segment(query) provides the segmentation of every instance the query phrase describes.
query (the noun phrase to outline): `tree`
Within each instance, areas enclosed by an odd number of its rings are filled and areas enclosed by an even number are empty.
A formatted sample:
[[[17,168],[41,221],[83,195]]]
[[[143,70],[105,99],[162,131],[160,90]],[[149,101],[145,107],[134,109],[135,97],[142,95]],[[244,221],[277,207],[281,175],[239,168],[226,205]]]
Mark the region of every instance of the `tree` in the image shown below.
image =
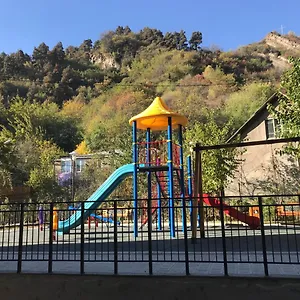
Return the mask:
[[[203,191],[206,193],[218,193],[228,184],[230,179],[234,176],[234,172],[237,167],[239,162],[236,158],[236,150],[232,149],[222,149],[218,150],[206,150],[202,152],[202,165]],[[214,112],[207,113],[208,120],[206,124],[197,122],[194,126],[186,130],[185,135],[186,144],[188,147],[192,147],[196,145],[196,143],[200,143],[200,145],[213,145],[225,143],[226,140],[229,136],[232,124],[229,122],[221,127],[214,121]]]
[[[249,119],[252,115],[261,105],[267,101],[274,91],[274,88],[269,84],[261,83],[255,83],[248,84],[242,87],[240,90],[229,95],[228,99],[225,102],[225,114],[230,118],[234,119],[234,126],[236,130]]]
[[[138,38],[141,42],[143,45],[147,46],[152,44],[156,44],[158,45],[162,42],[164,38],[163,34],[160,30],[154,29],[148,27],[144,27],[138,34]]]
[[[180,50],[186,50],[188,45],[187,40],[185,33],[185,31],[181,30],[178,35],[177,46],[178,44],[177,48]]]
[[[77,124],[76,119],[64,115],[59,113],[58,106],[53,103],[45,103],[41,105],[35,102],[31,103],[22,99],[17,98],[11,106],[9,110],[10,115],[9,118],[9,127],[15,138],[22,140],[30,139],[35,137],[41,140],[53,141],[58,146],[65,151],[72,152],[82,139],[81,132]]]
[[[40,141],[36,140],[36,150],[38,154],[38,162],[30,171],[29,178],[27,184],[33,188],[35,199],[39,202],[49,202],[54,200],[64,200],[67,195],[67,191],[60,187],[57,182],[55,178],[53,163],[56,158],[62,155],[61,150],[54,144],[48,141]]]
[[[43,64],[47,62],[48,60],[49,47],[44,43],[41,43],[37,48],[35,47],[33,51],[32,58],[35,63],[39,64]]]
[[[198,31],[194,32],[193,32],[191,37],[189,41],[190,47],[193,50],[198,50],[200,47],[201,42],[202,44],[202,33]]]
[[[168,48],[169,49],[176,49],[177,47],[178,42],[178,38],[176,34],[176,33],[167,32],[164,37],[164,46]]]
[[[107,142],[108,134],[106,128],[102,125],[100,124],[97,128],[90,133],[86,138],[86,142],[88,147],[91,151],[103,151],[107,149]]]
[[[63,64],[65,58],[65,54],[62,43],[60,41],[49,53],[49,58],[53,65],[59,64]],[[62,67],[61,65],[60,67]]]
[[[90,39],[86,39],[88,40],[84,40],[84,42],[79,46],[79,50],[86,52],[90,52],[93,46],[92,40]]]
[[[4,188],[11,188],[13,184],[13,176],[12,176],[14,168],[14,163],[16,158],[13,149],[14,151],[14,142],[15,142],[9,132],[4,129],[4,130],[1,131],[0,136],[0,191]]]
[[[208,96],[208,100],[211,101],[217,101],[219,105],[222,104],[226,97],[227,96],[232,92],[236,90],[236,83],[235,78],[233,74],[225,74],[219,67],[213,68],[211,66],[207,66],[204,71],[203,75],[206,80],[210,82]]]
[[[284,92],[286,96],[281,96],[278,107],[274,109],[270,106],[269,108],[272,113],[274,117],[278,119],[281,125],[281,135],[284,137],[299,137],[300,135],[300,73],[300,58],[292,58],[289,60],[293,67],[287,71],[282,75],[281,80],[281,87]],[[300,153],[300,149],[298,145],[289,144],[284,150],[299,157]]]

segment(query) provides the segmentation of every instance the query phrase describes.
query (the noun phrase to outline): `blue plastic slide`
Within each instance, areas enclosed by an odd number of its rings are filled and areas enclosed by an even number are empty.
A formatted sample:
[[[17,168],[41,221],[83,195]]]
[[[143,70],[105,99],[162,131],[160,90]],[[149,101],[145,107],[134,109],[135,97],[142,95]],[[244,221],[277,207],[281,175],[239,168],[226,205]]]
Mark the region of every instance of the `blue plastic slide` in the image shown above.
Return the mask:
[[[81,218],[87,219],[93,210],[95,210],[99,207],[101,203],[107,199],[107,198],[120,183],[128,176],[132,175],[134,167],[134,164],[128,164],[119,168],[114,172],[111,175],[84,203],[84,208],[83,217],[82,214],[81,209],[76,211],[74,214],[67,219],[59,222],[58,227],[58,231],[57,229],[58,234],[67,233],[73,228],[78,227],[81,223]]]
[[[108,223],[112,223],[112,224],[114,223],[114,219],[110,217],[104,217],[100,215],[92,214],[91,213],[90,217],[95,218],[101,221],[101,222]],[[120,223],[118,220],[117,223],[118,227],[120,224]]]
[[[114,219],[110,217],[105,217],[100,215],[94,214],[90,214],[89,218],[90,217],[97,219],[102,222],[107,223],[112,223],[112,224],[114,223]],[[68,209],[73,211],[78,210],[80,210],[80,206],[78,207],[69,206],[69,208]],[[119,220],[117,223],[118,227],[120,224]]]

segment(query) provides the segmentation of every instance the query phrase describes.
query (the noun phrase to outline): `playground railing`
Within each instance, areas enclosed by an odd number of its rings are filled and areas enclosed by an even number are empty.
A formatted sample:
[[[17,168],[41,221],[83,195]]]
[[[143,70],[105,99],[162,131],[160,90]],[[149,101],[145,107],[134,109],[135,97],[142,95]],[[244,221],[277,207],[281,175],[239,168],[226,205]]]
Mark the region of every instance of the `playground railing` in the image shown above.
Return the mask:
[[[251,275],[273,275],[276,270],[283,270],[286,276],[292,276],[294,271],[300,269],[300,204],[298,195],[277,195],[222,197],[212,197],[205,195],[202,199],[190,197],[171,199],[140,199],[136,211],[131,205],[132,199],[112,200],[108,201],[96,210],[85,209],[87,202],[61,202],[41,204],[21,203],[0,204],[0,271],[24,272],[28,271],[28,262],[33,263],[33,271],[54,273],[60,264],[77,263],[79,274],[101,272],[115,274],[123,274],[125,266],[129,263],[130,274],[160,274],[172,267],[175,273],[190,275],[209,275],[207,270],[218,269],[218,275],[237,275],[237,268],[251,269]],[[170,206],[174,207],[175,236],[170,235]],[[137,216],[138,236],[133,235],[135,212]],[[64,224],[65,234],[60,233],[60,224]],[[74,220],[78,223],[73,227],[67,228]],[[193,211],[196,211],[197,220],[193,220]]]
[[[168,159],[168,144],[166,140],[161,141],[141,142],[138,143],[138,163],[147,166],[160,166],[167,165]],[[173,156],[172,160],[175,167],[179,167],[180,163],[180,145],[173,142],[172,145],[172,156]]]

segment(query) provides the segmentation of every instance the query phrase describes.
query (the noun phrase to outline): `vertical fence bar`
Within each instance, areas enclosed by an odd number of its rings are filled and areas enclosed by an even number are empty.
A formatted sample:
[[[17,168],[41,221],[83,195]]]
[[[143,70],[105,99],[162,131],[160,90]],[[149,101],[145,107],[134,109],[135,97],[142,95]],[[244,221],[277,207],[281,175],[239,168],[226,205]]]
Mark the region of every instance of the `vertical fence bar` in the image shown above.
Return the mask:
[[[184,165],[183,148],[183,144],[182,125],[179,125],[178,132],[178,136],[180,151],[179,155],[180,171],[180,177],[179,177],[181,192],[182,211],[182,230],[184,233],[184,224],[186,216],[186,214],[183,213],[183,208],[185,200],[185,189],[184,170]],[[183,216],[185,215],[185,217]]]
[[[193,209],[193,201],[192,196],[193,198],[192,192],[193,194],[192,187],[192,164],[191,155],[188,155],[187,160],[187,168],[188,186],[189,203],[190,209],[190,226],[192,227]]]
[[[134,216],[133,214],[134,220],[134,236],[137,237],[138,235],[138,199],[138,168],[137,170],[138,164],[138,156],[137,137],[137,122],[133,121],[132,129],[133,147],[133,162],[134,166],[133,175],[133,200],[134,212],[133,210]]]
[[[190,275],[189,264],[189,260],[188,243],[187,226],[186,209],[186,204],[185,200],[182,202],[183,206],[183,212],[182,210],[183,216],[183,224],[184,236],[184,240],[185,258],[185,263],[186,275]]]
[[[158,181],[156,185],[157,189],[157,226],[158,230],[161,230],[162,228],[162,200],[161,202],[162,194],[162,189],[159,180],[161,173],[161,171],[160,171],[156,173],[155,172],[157,181]],[[157,166],[159,166],[161,165],[161,161],[160,158],[157,158],[156,163]]]
[[[199,151],[198,158],[198,171],[199,173],[197,193],[197,197],[199,197],[199,210],[198,208],[199,218],[200,236],[201,238],[205,238],[204,218],[204,211],[203,192],[203,181],[202,162],[202,153],[203,152]]]
[[[81,202],[81,224],[80,239],[81,243],[80,244],[80,273],[81,275],[84,274],[84,236],[85,230],[84,225],[84,202]]]
[[[161,230],[162,228],[162,220],[161,203],[161,190],[160,185],[161,184],[157,183],[157,226],[158,230]]]
[[[49,214],[50,212],[49,221],[49,240],[48,257],[48,273],[52,273],[53,267],[53,210],[54,206],[53,203],[50,203],[50,209]]]
[[[174,180],[173,175],[174,177],[173,170],[173,150],[172,127],[172,118],[168,116],[168,124],[167,137],[168,157],[167,163],[168,165],[168,179],[169,203],[169,213],[170,231],[170,235],[171,237],[175,237],[175,223],[174,202]]]
[[[220,218],[221,222],[222,238],[222,243],[223,257],[224,271],[224,275],[227,276],[228,276],[228,269],[227,254],[226,239],[225,230],[224,213],[224,208],[223,204],[224,199],[223,196],[224,196],[223,194],[220,198]]]
[[[152,188],[151,171],[148,171],[147,176],[148,197],[147,198],[147,212],[148,220],[147,218],[148,226],[148,255],[149,261],[148,259],[149,267],[149,275],[153,274],[152,253]],[[151,151],[150,147],[151,137],[151,133],[150,128],[147,128],[146,137],[147,144],[146,146],[147,154],[146,163],[147,161],[147,166],[151,167]]]
[[[17,272],[17,273],[21,273],[22,269],[22,258],[23,242],[23,238],[24,220],[24,203],[21,203],[20,210],[20,220],[19,237],[18,254]]]
[[[260,219],[261,230],[262,244],[263,258],[264,270],[265,276],[269,276],[268,265],[267,254],[266,245],[265,234],[264,221],[263,206],[262,201],[262,197],[260,196],[258,196],[259,211]]]
[[[148,259],[149,265],[149,275],[152,275],[153,273],[153,269],[152,252],[152,203],[151,198],[149,199],[148,197],[147,203],[148,225],[147,223],[148,230],[148,255],[149,261]]]
[[[198,211],[197,213],[198,207],[199,187],[200,183],[198,182],[202,179],[200,179],[200,167],[199,169],[201,157],[200,155],[200,151],[196,149],[195,155],[195,166],[194,175],[195,179],[194,190],[192,205],[192,216],[191,221],[192,219],[192,235],[191,240],[195,245],[197,238],[197,221]],[[196,147],[197,149],[198,144],[197,143]]]
[[[118,232],[117,211],[117,201],[114,201],[113,209],[114,211],[114,274],[117,275],[118,273],[118,234],[117,230]]]

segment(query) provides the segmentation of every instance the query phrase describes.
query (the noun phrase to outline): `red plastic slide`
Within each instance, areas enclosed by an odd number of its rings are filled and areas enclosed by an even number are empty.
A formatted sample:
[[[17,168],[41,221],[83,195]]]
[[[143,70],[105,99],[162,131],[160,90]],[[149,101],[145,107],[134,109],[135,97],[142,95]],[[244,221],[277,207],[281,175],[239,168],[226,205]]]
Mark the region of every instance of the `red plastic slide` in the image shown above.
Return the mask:
[[[230,216],[235,219],[247,224],[252,229],[258,229],[260,226],[260,219],[257,217],[248,215],[235,209],[224,203],[223,205],[223,209],[224,213]],[[220,202],[218,199],[211,197],[207,194],[203,194],[203,199],[204,203],[215,208],[220,209]]]

